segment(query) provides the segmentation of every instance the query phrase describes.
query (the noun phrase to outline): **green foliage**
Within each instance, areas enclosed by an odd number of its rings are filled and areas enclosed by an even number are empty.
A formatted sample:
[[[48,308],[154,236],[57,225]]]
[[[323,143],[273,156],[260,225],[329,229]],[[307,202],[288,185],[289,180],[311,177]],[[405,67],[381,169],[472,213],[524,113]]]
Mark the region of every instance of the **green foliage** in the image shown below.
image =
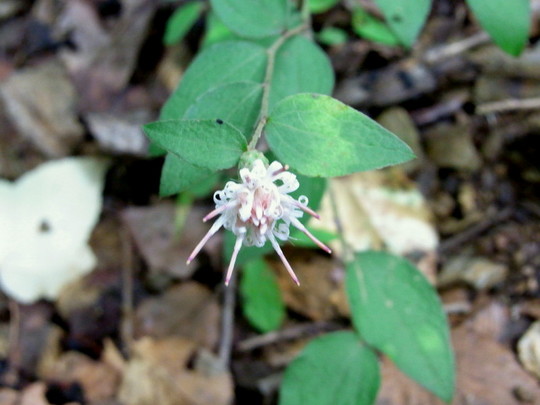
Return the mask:
[[[323,94],[330,94],[334,85],[334,75],[332,67],[325,53],[314,43],[308,39],[302,36],[294,36],[287,41],[279,50],[276,56],[275,67],[275,71],[272,79],[270,95],[270,109],[282,99],[290,95],[303,92],[311,92]]]
[[[289,27],[288,23],[290,18],[290,8],[287,0],[211,0],[212,8],[224,24],[234,32],[243,37],[250,38],[258,38],[275,35],[279,34]]]
[[[219,120],[177,120],[159,121],[147,124],[143,128],[147,136],[161,147],[193,165],[203,167],[214,171],[231,167],[235,165],[246,148],[246,141],[244,135],[228,123]]]
[[[527,42],[531,21],[531,4],[530,0],[514,0],[510,1],[506,0],[466,0],[469,6],[480,23],[483,28],[487,31],[497,45],[506,52],[514,56],[518,56],[523,50]]]
[[[260,110],[262,94],[262,88],[261,84],[250,82],[236,82],[213,88],[202,95],[190,106],[185,115],[185,118],[192,119],[220,119],[231,124],[241,131],[247,139],[251,134]]]
[[[302,195],[306,196],[309,200],[309,205],[311,209],[316,210],[319,208],[321,202],[327,187],[327,180],[323,178],[309,177],[302,175],[298,174],[297,177],[300,185],[298,189],[290,194],[293,198],[297,199]],[[309,219],[311,217],[305,213],[303,218]]]
[[[197,1],[193,1],[188,3],[187,3],[177,9],[171,16],[167,22],[164,38],[164,43],[167,45],[172,45],[178,42],[183,38],[200,16],[204,8],[204,3]]]
[[[244,267],[240,284],[240,292],[243,300],[243,304],[242,308],[244,315],[251,325],[261,332],[268,332],[278,329],[286,316],[285,307],[277,281],[276,277],[265,261],[261,259],[257,259],[246,264]]]
[[[360,7],[359,7],[354,10],[352,17],[352,27],[356,34],[364,38],[387,45],[392,46],[399,45],[400,41],[389,27],[383,22],[373,16]]]
[[[163,120],[183,118],[186,111],[202,94],[219,86],[240,81],[262,82],[264,75],[267,58],[265,49],[259,45],[242,41],[228,41],[218,43],[202,51],[194,60],[186,71],[178,87],[167,101],[161,111],[160,119]]]
[[[414,157],[410,148],[397,137],[363,114],[331,97],[315,94],[296,94],[281,101],[272,112],[265,127],[266,137],[271,149],[282,162],[288,164],[302,174],[309,176],[319,176],[323,177],[340,176],[360,171],[371,170],[408,161]]]
[[[315,14],[320,13],[327,11],[339,3],[339,0],[309,0],[309,10],[310,12]]]
[[[159,192],[161,196],[171,196],[196,184],[211,175],[212,171],[208,169],[193,165],[182,159],[172,154],[167,154],[162,170],[160,181],[160,188]]]
[[[343,30],[339,28],[333,27],[326,27],[319,31],[316,36],[318,41],[322,44],[332,46],[344,44],[347,41],[348,37],[347,33]]]
[[[450,341],[448,327],[441,303],[435,290],[417,269],[410,262],[388,253],[371,251],[355,255],[355,260],[347,265],[346,285],[354,326],[366,342],[385,354],[406,374],[445,401],[450,402],[454,388],[454,361]]]
[[[289,366],[285,372],[280,391],[279,405],[301,405],[305,404],[314,405],[370,405],[374,402],[380,382],[378,362],[375,353],[369,348],[361,343],[357,335],[352,332],[335,332],[314,339]]]
[[[421,30],[424,25],[431,8],[431,0],[403,0],[399,1],[393,0],[375,0],[375,2],[382,12],[387,22],[402,44],[408,47],[412,47],[416,40]]]
[[[214,12],[207,13],[205,33],[201,43],[202,48],[206,48],[214,44],[227,40],[236,40],[240,39],[237,35],[230,30],[215,14]]]

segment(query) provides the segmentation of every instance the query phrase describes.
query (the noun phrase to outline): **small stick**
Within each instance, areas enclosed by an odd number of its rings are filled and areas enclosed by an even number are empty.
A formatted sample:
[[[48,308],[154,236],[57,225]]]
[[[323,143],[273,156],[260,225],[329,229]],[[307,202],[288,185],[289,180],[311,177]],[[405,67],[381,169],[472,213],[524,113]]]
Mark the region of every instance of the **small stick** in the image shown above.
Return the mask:
[[[220,362],[224,369],[227,369],[230,362],[232,347],[234,327],[234,312],[236,301],[236,290],[237,272],[233,272],[229,281],[228,286],[224,288],[223,297],[223,306],[221,324],[221,337],[218,354]]]
[[[540,109],[540,97],[536,98],[520,99],[509,99],[500,101],[484,103],[477,106],[476,109],[476,113],[480,115],[485,115],[493,113],[513,111],[526,110],[531,110]]]
[[[339,324],[325,321],[316,322],[303,324],[253,337],[246,339],[239,343],[237,349],[242,352],[250,351],[268,345],[300,338],[307,336],[329,331],[338,330],[342,328]]]
[[[127,230],[124,230],[121,235],[122,245],[122,312],[121,337],[128,355],[130,354],[134,338],[134,328],[133,323],[134,315],[133,306],[134,308],[133,287],[133,271],[134,263],[132,246],[130,236]]]

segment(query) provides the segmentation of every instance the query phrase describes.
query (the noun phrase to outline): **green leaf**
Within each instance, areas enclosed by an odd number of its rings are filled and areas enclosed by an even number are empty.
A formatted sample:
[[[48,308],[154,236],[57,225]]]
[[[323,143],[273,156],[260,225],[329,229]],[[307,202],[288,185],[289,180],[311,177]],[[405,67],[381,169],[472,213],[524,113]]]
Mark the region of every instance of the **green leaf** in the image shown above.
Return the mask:
[[[296,359],[287,367],[280,390],[279,405],[372,405],[376,397],[380,383],[378,360],[374,352],[360,342],[358,336],[352,332],[342,332],[330,333],[312,340]]]
[[[531,4],[530,0],[491,0],[487,1],[483,0],[466,0],[481,25],[489,34],[495,43],[502,49],[510,55],[517,56],[522,52],[527,42],[531,23]]]
[[[160,196],[170,196],[184,190],[206,178],[212,174],[212,171],[198,166],[193,165],[178,157],[172,154],[167,154],[162,169],[160,181],[160,188],[159,192]]]
[[[343,30],[339,28],[333,27],[325,27],[321,31],[317,33],[316,37],[319,42],[325,45],[332,46],[340,45],[346,43],[348,38],[348,34]]]
[[[309,10],[310,12],[315,14],[320,13],[327,11],[339,3],[339,0],[309,0]]]
[[[298,94],[286,98],[276,105],[269,118],[265,129],[266,137],[270,147],[282,163],[288,164],[302,175],[328,177],[345,175],[355,172],[376,169],[410,160],[415,156],[408,146],[397,137],[365,115],[331,97],[315,94]]]
[[[293,198],[297,199],[304,194],[308,199],[308,205],[312,210],[316,211],[319,207],[326,190],[327,180],[319,177],[309,177],[298,174],[297,177],[300,185],[298,189],[290,194]],[[307,213],[299,220],[304,224],[311,218]]]
[[[247,137],[251,137],[252,131],[258,117],[260,110],[262,94],[262,85],[254,82],[236,82],[214,88],[201,95],[189,108],[185,114],[185,118],[192,119],[220,119],[231,124],[237,128]]]
[[[286,316],[285,307],[276,277],[265,261],[261,259],[250,262],[244,266],[240,283],[240,290],[243,300],[242,310],[245,316],[253,327],[259,331],[265,333],[279,328]]]
[[[200,166],[214,171],[231,167],[237,163],[241,154],[246,150],[246,139],[236,128],[225,122],[219,120],[178,120],[158,121],[144,125],[143,128],[147,136],[161,147],[193,165]]]
[[[358,254],[352,262],[347,265],[346,286],[354,326],[366,342],[385,354],[406,374],[446,402],[450,402],[454,389],[454,362],[448,327],[441,303],[435,290],[417,269],[412,264],[405,260],[387,253],[372,251]]]
[[[202,42],[201,47],[206,48],[214,44],[228,40],[238,40],[241,38],[236,34],[234,33],[218,18],[214,12],[210,12],[207,14],[205,32]]]
[[[381,10],[386,20],[390,27],[405,46],[410,47],[414,44],[421,30],[424,25],[431,8],[431,0],[403,0],[399,1],[393,0],[375,0],[375,2]]]
[[[262,83],[265,72],[267,58],[265,48],[258,45],[242,41],[228,41],[218,43],[202,51],[194,60],[186,71],[178,87],[167,101],[162,109],[160,117],[161,120],[178,119],[183,118],[186,111],[196,100],[200,96],[207,91],[226,84],[241,81],[250,81]]]
[[[187,3],[177,9],[171,16],[167,22],[164,38],[164,43],[167,45],[172,45],[178,42],[182,39],[197,20],[201,14],[204,8],[204,3],[197,1],[194,1]]]
[[[294,36],[287,41],[279,50],[276,56],[274,72],[270,94],[270,109],[283,98],[297,93],[310,92],[324,94],[331,94],[334,84],[334,75],[332,67],[328,58],[324,52],[314,43],[310,40],[302,36]]]
[[[387,45],[392,46],[399,45],[400,41],[385,23],[374,17],[361,8],[359,7],[354,10],[352,17],[352,27],[355,33],[364,38]]]
[[[290,13],[290,8],[287,0],[211,0],[212,8],[218,16],[229,29],[243,37],[250,38],[260,38],[279,34],[289,27]]]

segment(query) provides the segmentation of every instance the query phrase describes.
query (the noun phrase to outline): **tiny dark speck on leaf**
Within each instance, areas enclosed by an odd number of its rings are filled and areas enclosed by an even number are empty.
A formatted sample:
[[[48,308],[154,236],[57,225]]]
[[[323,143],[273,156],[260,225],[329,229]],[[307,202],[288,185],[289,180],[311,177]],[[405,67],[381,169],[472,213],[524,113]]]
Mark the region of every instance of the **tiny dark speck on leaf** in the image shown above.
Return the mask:
[[[223,124],[223,120],[219,119],[218,120],[217,118],[216,123],[220,125]]]
[[[315,99],[316,99],[320,97],[320,95],[315,93],[311,93],[311,97]]]
[[[391,18],[394,22],[398,23],[402,21],[402,17],[400,15],[396,14],[394,14]]]

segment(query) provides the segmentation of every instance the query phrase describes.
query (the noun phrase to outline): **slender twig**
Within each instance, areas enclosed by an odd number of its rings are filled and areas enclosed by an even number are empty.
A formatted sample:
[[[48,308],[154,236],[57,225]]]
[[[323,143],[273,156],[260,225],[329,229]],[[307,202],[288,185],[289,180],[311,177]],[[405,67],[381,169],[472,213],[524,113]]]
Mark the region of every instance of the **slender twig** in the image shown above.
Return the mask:
[[[338,330],[342,328],[342,326],[336,323],[325,321],[319,321],[295,326],[280,330],[271,332],[246,339],[239,343],[237,347],[239,351],[245,352],[276,343],[292,340],[324,332]]]
[[[494,226],[509,219],[514,214],[514,207],[509,207],[493,215],[491,215],[483,221],[474,225],[460,233],[441,242],[438,249],[439,253],[443,254],[447,254],[453,251],[457,248],[465,245],[485,232]]]
[[[484,103],[477,106],[476,109],[476,113],[481,115],[485,115],[493,113],[502,112],[514,111],[521,110],[533,110],[540,109],[540,97],[535,98],[521,99],[509,99],[500,101]]]
[[[20,307],[18,303],[13,299],[9,299],[9,307],[10,317],[8,337],[8,347],[9,357],[8,355],[10,366],[18,369],[19,357],[19,344],[20,338],[21,318]]]
[[[125,348],[126,353],[129,355],[132,347],[134,329],[133,325],[134,313],[133,309],[134,305],[133,290],[133,268],[134,266],[133,253],[131,241],[128,231],[123,231],[121,235],[122,245],[122,312],[121,335]]]
[[[289,38],[302,32],[309,28],[309,24],[305,22],[303,24],[286,32],[275,41],[267,50],[267,63],[264,80],[262,84],[263,90],[260,112],[253,136],[248,146],[248,150],[255,150],[257,143],[262,135],[263,129],[268,119],[270,91],[274,72],[275,62],[276,55],[280,48]]]
[[[426,63],[432,64],[437,63],[444,59],[458,55],[471,49],[489,42],[490,38],[486,32],[482,31],[464,39],[437,47],[429,50],[424,54],[423,59]]]
[[[230,360],[232,350],[234,322],[234,313],[236,298],[236,293],[237,271],[232,273],[228,286],[224,288],[224,293],[221,326],[221,339],[219,349],[219,358],[221,363],[224,368],[227,368]]]

